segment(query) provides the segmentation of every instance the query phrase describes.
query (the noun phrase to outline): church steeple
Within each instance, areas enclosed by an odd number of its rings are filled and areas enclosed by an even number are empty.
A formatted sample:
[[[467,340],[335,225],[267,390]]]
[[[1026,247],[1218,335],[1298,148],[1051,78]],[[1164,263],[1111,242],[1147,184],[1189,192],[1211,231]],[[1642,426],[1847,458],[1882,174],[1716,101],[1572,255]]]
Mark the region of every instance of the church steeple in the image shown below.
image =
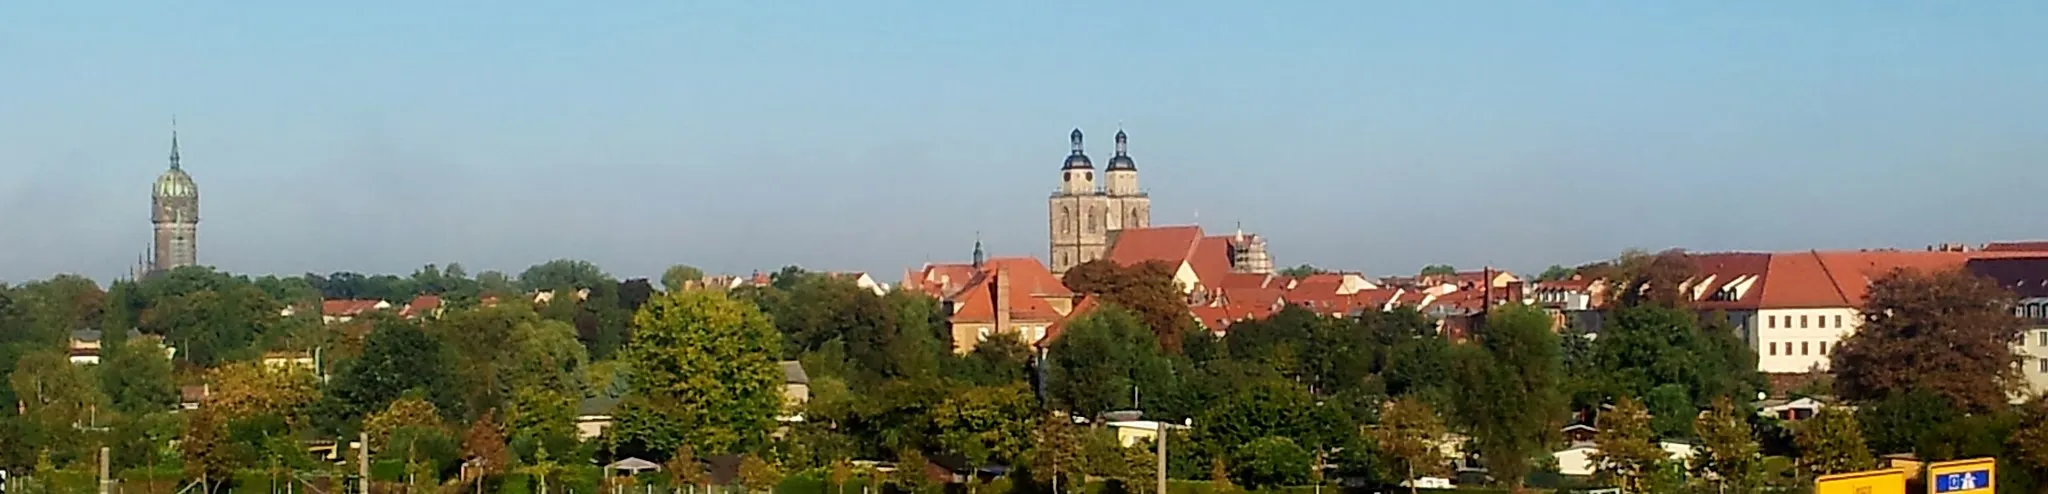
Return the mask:
[[[981,268],[985,264],[986,258],[982,243],[977,232],[972,255],[972,266],[977,269]]]
[[[169,155],[170,168],[174,170],[181,169],[181,160],[176,121],[175,116],[172,121],[171,131],[172,130],[170,154]]]

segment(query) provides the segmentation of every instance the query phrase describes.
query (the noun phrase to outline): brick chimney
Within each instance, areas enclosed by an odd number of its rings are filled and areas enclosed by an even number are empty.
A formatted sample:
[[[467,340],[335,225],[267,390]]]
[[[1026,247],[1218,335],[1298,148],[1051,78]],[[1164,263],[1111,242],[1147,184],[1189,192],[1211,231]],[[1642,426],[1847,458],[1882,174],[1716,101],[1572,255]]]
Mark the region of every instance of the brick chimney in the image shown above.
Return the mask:
[[[994,299],[993,304],[995,315],[995,326],[992,333],[997,334],[1005,334],[1010,330],[1011,314],[1010,282],[1007,266],[1000,266],[995,270],[994,289]]]

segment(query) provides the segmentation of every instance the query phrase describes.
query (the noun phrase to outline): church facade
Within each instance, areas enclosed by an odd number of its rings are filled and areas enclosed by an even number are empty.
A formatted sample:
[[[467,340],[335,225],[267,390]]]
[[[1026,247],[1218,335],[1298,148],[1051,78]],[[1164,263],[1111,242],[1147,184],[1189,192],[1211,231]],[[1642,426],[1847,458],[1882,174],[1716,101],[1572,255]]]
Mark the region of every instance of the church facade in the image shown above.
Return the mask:
[[[1061,169],[1061,184],[1048,200],[1050,271],[1057,276],[1082,263],[1105,258],[1116,234],[1124,230],[1150,227],[1150,197],[1139,188],[1137,167],[1128,153],[1126,134],[1120,129],[1115,136],[1115,153],[1099,177],[1085,150],[1082,130],[1076,129],[1070,134],[1071,150]]]
[[[174,125],[172,132],[169,168],[157,178],[152,187],[151,221],[153,226],[153,240],[139,267],[146,273],[154,273],[197,264],[197,227],[199,220],[199,190],[191,176],[182,167],[180,149],[177,132]]]

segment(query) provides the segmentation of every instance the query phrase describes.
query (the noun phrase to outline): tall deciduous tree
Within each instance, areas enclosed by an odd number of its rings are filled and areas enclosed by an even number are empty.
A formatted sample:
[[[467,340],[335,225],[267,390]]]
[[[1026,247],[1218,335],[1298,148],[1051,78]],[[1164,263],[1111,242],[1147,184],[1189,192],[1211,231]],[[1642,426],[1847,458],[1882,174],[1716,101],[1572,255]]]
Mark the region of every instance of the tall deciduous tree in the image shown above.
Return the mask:
[[[168,410],[178,400],[177,389],[173,379],[171,362],[161,346],[151,341],[138,339],[129,341],[119,348],[102,347],[104,360],[97,370],[100,388],[108,395],[116,409],[124,413],[136,414]]]
[[[1140,321],[1130,312],[1112,306],[1103,308],[1069,321],[1066,330],[1047,350],[1050,381],[1048,394],[1067,409],[1091,417],[1106,411],[1131,409],[1145,406],[1144,396],[1160,396],[1171,392],[1172,379],[1170,363],[1165,359],[1152,335],[1144,330]]]
[[[1068,288],[1078,293],[1099,296],[1105,302],[1126,308],[1138,314],[1161,348],[1172,354],[1180,353],[1180,338],[1195,326],[1187,310],[1187,299],[1181,286],[1175,281],[1173,268],[1164,263],[1153,261],[1130,266],[1119,266],[1104,259],[1079,264],[1070,269],[1062,280]]]
[[[1022,383],[966,389],[942,402],[931,415],[931,428],[937,432],[939,444],[950,452],[971,458],[978,457],[1007,464],[1023,458],[1031,432],[1040,416],[1030,390]]]
[[[453,380],[448,375],[450,366],[448,353],[439,341],[427,335],[416,323],[381,317],[374,322],[375,327],[365,340],[363,354],[344,368],[335,378],[328,394],[330,418],[345,421],[384,409],[393,401],[410,391],[422,392],[443,414],[458,410],[461,404]]]
[[[1559,382],[1562,372],[1559,343],[1550,329],[1550,318],[1539,309],[1522,305],[1508,305],[1494,309],[1477,335],[1478,344],[1456,348],[1455,354],[1457,380],[1462,387],[1456,393],[1458,415],[1471,434],[1482,460],[1494,477],[1519,493],[1537,455],[1548,453],[1544,447],[1560,427],[1567,412]]]
[[[475,471],[473,481],[478,483],[480,491],[484,477],[502,474],[508,471],[514,462],[504,435],[490,413],[486,413],[473,422],[465,432],[462,441],[462,453],[464,458]]]
[[[1613,409],[1600,415],[1601,432],[1595,439],[1597,450],[1590,458],[1596,466],[1599,476],[1611,482],[1625,493],[1648,493],[1649,480],[1660,469],[1666,457],[1650,427],[1650,414],[1641,402],[1631,397],[1623,396],[1616,401]]]
[[[1802,467],[1811,475],[1822,475],[1866,470],[1874,465],[1874,461],[1864,441],[1860,426],[1851,413],[1845,409],[1829,406],[1808,419],[1800,422],[1794,436]]]
[[[1411,494],[1418,491],[1413,481],[1418,477],[1439,474],[1450,461],[1442,452],[1441,443],[1447,431],[1444,424],[1426,402],[1414,397],[1404,397],[1391,403],[1381,415],[1380,422],[1372,431],[1380,450],[1398,475],[1409,483]]]
[[[745,451],[763,442],[782,407],[782,374],[777,361],[782,340],[766,317],[754,307],[713,292],[670,293],[653,300],[633,318],[637,336],[624,354],[631,367],[631,391],[621,403],[618,423],[613,432],[615,442],[635,451],[664,454],[688,443],[715,452]]]
[[[556,259],[530,267],[519,275],[519,284],[527,291],[543,290],[566,286],[578,289],[589,289],[603,285],[615,283],[614,279],[597,266],[587,261],[568,259]]]
[[[1761,488],[1762,462],[1759,445],[1748,422],[1737,410],[1732,400],[1725,397],[1715,400],[1707,412],[1698,416],[1694,426],[1701,443],[1701,448],[1693,457],[1692,469],[1698,478],[1718,488],[1717,492],[1755,492]]]
[[[2013,296],[1989,281],[1959,270],[1928,272],[1897,270],[1874,279],[1863,312],[1864,324],[1834,350],[1831,361],[1837,394],[1852,401],[1873,401],[1919,389],[1931,390],[1966,411],[1985,412],[2004,406],[2012,392],[2024,384],[2012,346],[2022,335],[2023,324],[2011,310]]]

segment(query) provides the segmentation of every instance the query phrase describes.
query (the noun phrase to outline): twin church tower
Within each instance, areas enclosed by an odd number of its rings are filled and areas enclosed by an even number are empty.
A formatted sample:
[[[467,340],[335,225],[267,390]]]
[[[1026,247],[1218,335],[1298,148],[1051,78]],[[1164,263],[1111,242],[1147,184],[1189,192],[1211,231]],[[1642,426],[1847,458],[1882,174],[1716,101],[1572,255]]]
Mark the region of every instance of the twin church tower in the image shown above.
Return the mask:
[[[1051,272],[1059,276],[1075,265],[1105,257],[1115,234],[1126,229],[1150,227],[1150,198],[1139,188],[1137,167],[1128,153],[1126,134],[1120,129],[1115,136],[1115,153],[1101,175],[1102,185],[1098,187],[1096,169],[1084,150],[1082,130],[1074,129],[1070,135],[1072,148],[1062,168],[1061,187],[1048,199]]]

